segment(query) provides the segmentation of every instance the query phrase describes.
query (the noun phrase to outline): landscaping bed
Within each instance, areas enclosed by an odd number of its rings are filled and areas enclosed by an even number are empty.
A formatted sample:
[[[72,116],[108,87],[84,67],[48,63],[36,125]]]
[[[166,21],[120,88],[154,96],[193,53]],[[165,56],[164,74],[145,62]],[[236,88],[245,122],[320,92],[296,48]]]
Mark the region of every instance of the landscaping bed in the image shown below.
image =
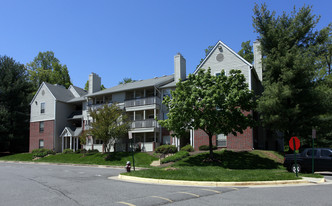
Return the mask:
[[[286,170],[279,161],[282,155],[272,152],[270,156],[264,151],[236,152],[225,150],[214,152],[215,161],[209,161],[209,152],[202,153],[187,157],[165,168],[155,168],[127,173],[123,173],[122,175],[136,176],[139,177],[161,179],[183,180],[196,181],[221,181],[225,182],[248,181],[263,181],[286,180],[295,180],[300,178],[296,177],[294,173],[291,173]],[[302,176],[321,177],[320,175],[314,174],[301,174]]]

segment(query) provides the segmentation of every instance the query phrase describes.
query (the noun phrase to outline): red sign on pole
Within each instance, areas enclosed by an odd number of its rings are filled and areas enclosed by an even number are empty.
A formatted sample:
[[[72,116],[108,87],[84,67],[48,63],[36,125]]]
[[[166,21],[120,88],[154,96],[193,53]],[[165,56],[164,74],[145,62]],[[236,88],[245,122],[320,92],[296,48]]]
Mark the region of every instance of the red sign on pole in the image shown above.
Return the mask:
[[[293,151],[294,149],[294,143],[295,145],[295,150],[298,150],[300,147],[300,140],[296,137],[295,136],[293,137],[289,140],[289,146]]]

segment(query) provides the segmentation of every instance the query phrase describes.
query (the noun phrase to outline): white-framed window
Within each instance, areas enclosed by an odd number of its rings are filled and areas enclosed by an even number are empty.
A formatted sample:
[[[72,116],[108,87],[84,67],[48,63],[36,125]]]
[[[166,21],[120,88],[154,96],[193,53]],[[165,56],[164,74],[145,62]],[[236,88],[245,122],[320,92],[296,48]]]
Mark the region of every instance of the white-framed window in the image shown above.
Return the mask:
[[[39,123],[39,132],[44,132],[44,122],[42,121],[40,122]]]
[[[216,143],[218,147],[227,147],[227,136],[223,134],[218,134],[216,140],[217,138],[217,142]]]
[[[42,148],[44,148],[44,141],[45,140],[41,139],[39,141],[39,146],[40,150]]]
[[[39,105],[41,105],[40,110],[41,115],[42,114],[45,113],[45,102],[44,102]]]

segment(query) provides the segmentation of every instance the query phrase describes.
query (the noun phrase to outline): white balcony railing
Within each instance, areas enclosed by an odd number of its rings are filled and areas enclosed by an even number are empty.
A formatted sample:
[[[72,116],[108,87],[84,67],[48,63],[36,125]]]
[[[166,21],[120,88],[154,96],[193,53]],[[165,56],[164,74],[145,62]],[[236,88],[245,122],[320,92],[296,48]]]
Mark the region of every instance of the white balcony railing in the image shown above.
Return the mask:
[[[156,104],[160,105],[161,103],[161,101],[159,97],[154,96],[154,97],[139,98],[139,99],[126,100],[124,103],[125,103],[125,107],[129,107],[140,106]]]
[[[101,108],[105,105],[111,106],[113,103],[106,103],[102,104],[91,104],[87,105],[87,109],[89,110],[90,108],[92,111],[97,110]]]
[[[159,128],[159,125],[157,121],[153,119],[146,119],[148,120],[143,120],[133,121],[131,124],[131,129],[140,128]]]

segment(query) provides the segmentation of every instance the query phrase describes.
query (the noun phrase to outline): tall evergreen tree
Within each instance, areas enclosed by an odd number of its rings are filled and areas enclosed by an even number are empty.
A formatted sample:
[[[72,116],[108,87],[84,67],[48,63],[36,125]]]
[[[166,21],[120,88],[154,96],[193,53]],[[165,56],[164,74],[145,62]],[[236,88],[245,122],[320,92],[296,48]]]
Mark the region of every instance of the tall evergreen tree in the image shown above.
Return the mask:
[[[47,52],[39,52],[39,54],[34,59],[34,60],[26,65],[28,69],[30,75],[30,79],[34,86],[35,90],[37,90],[42,82],[47,82],[53,84],[59,84],[64,86],[67,88],[72,84],[70,78],[67,66],[66,65],[62,65],[58,59],[54,56],[54,52],[50,51],[45,51]]]
[[[262,113],[262,118],[267,126],[274,130],[283,132],[286,140],[294,135],[299,135],[304,140],[310,136],[312,127],[319,125],[319,116],[326,112],[326,107],[322,104],[324,97],[318,88],[318,83],[316,80],[316,74],[318,69],[316,44],[318,44],[318,39],[320,32],[314,29],[320,19],[311,13],[311,7],[305,6],[297,11],[294,9],[290,15],[284,13],[277,17],[274,12],[270,12],[265,4],[260,6],[256,5],[254,9],[253,25],[256,31],[259,35],[263,57],[264,70],[263,77],[264,92],[259,100],[258,110]]]
[[[29,139],[29,113],[30,109],[29,104],[31,100],[32,86],[28,79],[28,73],[23,64],[17,62],[11,58],[6,56],[0,56],[0,150],[11,150],[12,152],[21,151],[28,151]]]

